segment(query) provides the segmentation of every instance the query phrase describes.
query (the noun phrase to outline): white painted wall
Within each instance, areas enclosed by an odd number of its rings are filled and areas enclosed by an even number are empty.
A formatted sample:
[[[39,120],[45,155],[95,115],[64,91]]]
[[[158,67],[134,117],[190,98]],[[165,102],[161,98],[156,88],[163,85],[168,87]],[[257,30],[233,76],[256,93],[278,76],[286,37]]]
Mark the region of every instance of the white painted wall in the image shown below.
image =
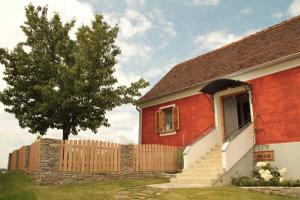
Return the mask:
[[[296,178],[300,179],[300,142],[291,142],[289,143],[282,143],[274,144],[262,145],[258,145],[255,147],[255,151],[258,151],[273,150],[274,152],[275,161],[270,162],[271,165],[279,168],[280,169],[284,167],[287,168],[287,178]]]
[[[198,141],[191,145],[186,147],[183,154],[184,156],[184,169],[186,169],[188,168],[194,163],[207,153],[211,151],[216,145],[218,142],[218,135],[216,129],[213,130]]]
[[[222,152],[222,165],[225,170],[225,171],[229,171],[249,150],[254,146],[254,137],[253,124],[250,124],[247,128],[242,131],[239,135],[235,137],[232,141],[224,143],[221,150]]]

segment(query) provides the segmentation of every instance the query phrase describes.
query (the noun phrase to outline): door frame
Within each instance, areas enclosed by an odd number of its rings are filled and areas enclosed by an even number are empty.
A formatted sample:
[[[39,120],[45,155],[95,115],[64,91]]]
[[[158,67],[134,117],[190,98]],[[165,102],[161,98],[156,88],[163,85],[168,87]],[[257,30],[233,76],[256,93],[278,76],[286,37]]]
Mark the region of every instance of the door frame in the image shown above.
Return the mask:
[[[219,137],[218,135],[219,144],[223,144],[226,142],[225,139],[225,130],[224,117],[223,104],[223,100],[225,97],[239,95],[237,94],[248,93],[249,95],[249,99],[251,118],[252,123],[253,121],[253,108],[251,98],[251,92],[246,90],[246,88],[242,86],[239,87],[227,89],[216,93],[214,96],[215,119],[215,123],[217,128],[218,133]]]
[[[232,96],[236,96],[240,94],[245,94],[249,93],[245,90],[246,91],[241,91],[237,92],[224,95],[223,95],[219,97],[220,99],[220,108],[221,124],[221,131],[222,143],[225,143],[225,119],[224,108],[223,104],[224,98]],[[250,103],[250,100],[249,101]]]

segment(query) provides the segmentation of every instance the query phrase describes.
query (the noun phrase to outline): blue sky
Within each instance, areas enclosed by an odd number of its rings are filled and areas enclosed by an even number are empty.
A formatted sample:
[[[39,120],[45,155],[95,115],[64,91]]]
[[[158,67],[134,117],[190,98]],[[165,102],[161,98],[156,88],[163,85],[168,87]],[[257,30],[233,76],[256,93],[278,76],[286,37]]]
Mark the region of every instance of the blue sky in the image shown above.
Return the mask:
[[[143,44],[149,48],[146,54],[148,59],[142,59],[138,56],[131,59],[131,62],[121,63],[125,72],[138,72],[151,82],[152,84],[158,81],[165,72],[169,70],[172,64],[180,62],[192,57],[213,49],[224,43],[216,41],[206,44],[203,40],[208,39],[210,33],[219,33],[220,40],[227,41],[232,41],[238,38],[265,28],[270,26],[290,17],[288,11],[292,1],[282,0],[249,1],[225,0],[204,0],[187,1],[177,0],[161,1],[157,0],[145,1],[119,1],[115,0],[103,1],[95,1],[84,1],[91,3],[96,12],[100,12],[108,15],[112,14],[116,16],[124,16],[129,10],[137,12],[150,21],[150,27],[139,34],[133,36],[125,40],[129,43]],[[198,36],[203,36],[204,39],[196,41]],[[166,31],[164,26],[167,26],[170,30]],[[148,75],[149,72],[153,72],[153,74]]]
[[[77,22],[75,28],[70,35],[74,37],[76,29],[82,24],[89,24],[95,12],[100,12],[111,25],[118,24],[120,30],[117,42],[123,53],[118,57],[119,62],[116,67],[116,75],[119,80],[120,84],[129,84],[142,76],[153,85],[175,64],[235,41],[250,34],[268,27],[296,15],[300,15],[300,0],[254,0],[250,1],[242,0],[193,0],[187,1],[177,0],[76,0],[0,0],[0,26],[4,27],[0,32],[0,47],[6,47],[11,49],[19,42],[25,39],[19,27],[24,21],[24,6],[31,2],[35,5],[43,5],[48,4],[50,14],[58,11],[64,22],[76,17]],[[124,105],[106,114],[111,124],[111,128],[100,128],[98,134],[94,134],[89,131],[81,132],[78,136],[73,138],[106,140],[121,143],[136,143],[138,139],[138,113],[132,105]],[[0,103],[0,167],[7,167],[7,156],[12,150],[31,143],[36,139],[36,135],[29,134],[27,130],[19,128],[18,123],[14,116],[4,111],[4,106]],[[62,137],[60,130],[49,130],[47,137],[58,138]],[[2,79],[4,66],[0,65],[0,91],[7,86]],[[150,89],[149,86],[143,93]]]

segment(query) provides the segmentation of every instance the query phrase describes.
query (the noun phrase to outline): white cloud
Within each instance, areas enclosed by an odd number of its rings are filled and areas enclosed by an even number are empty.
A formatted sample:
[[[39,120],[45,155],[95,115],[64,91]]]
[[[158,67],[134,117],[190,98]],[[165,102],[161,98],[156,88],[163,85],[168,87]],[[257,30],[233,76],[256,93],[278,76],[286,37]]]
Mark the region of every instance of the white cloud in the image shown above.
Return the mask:
[[[128,143],[137,142],[138,124],[138,114],[134,107],[129,105],[125,105],[108,112],[107,116],[111,125],[110,129],[101,127],[96,135],[90,131],[81,132],[78,136],[71,136],[71,138],[83,138],[94,139],[124,143]],[[6,27],[0,30],[0,47],[7,47],[11,49],[19,42],[25,39],[23,32],[20,29],[20,25],[25,21],[24,7],[30,1],[20,0],[14,0],[6,1],[0,0],[0,11],[1,15],[0,22],[0,27]],[[26,129],[22,129],[18,126],[18,122],[13,115],[4,111],[4,106],[0,104],[0,163],[0,167],[7,167],[7,161],[8,153],[15,149],[28,144],[35,140],[36,136],[29,133]],[[50,16],[53,11],[59,12],[64,22],[76,16],[77,22],[75,27],[78,27],[83,24],[89,24],[93,16],[93,10],[90,4],[84,3],[77,0],[63,0],[65,1],[55,0],[50,1],[42,0],[32,0],[33,5],[41,5],[48,4]],[[139,57],[148,58],[151,48],[143,44],[131,44],[121,39],[119,43],[123,51],[122,60],[124,62],[134,57]],[[127,17],[130,22],[130,27],[134,29],[129,37],[139,35],[148,30],[150,25],[142,16],[142,20],[134,18],[140,18],[140,13],[132,12],[128,12],[123,17]],[[131,82],[140,78],[133,73],[127,73],[123,72],[121,67],[116,69],[116,75],[121,84],[127,85]],[[62,138],[61,130],[49,130],[45,137],[58,138]],[[3,66],[0,64],[0,91],[7,85],[3,80]],[[110,17],[111,22],[118,22],[121,16],[114,12]],[[75,28],[72,34],[74,38]]]
[[[166,19],[162,10],[157,9],[153,9],[147,13],[147,16],[152,20],[156,30],[157,30],[157,34],[160,38],[161,39],[161,43],[158,47],[158,48],[162,48],[166,46],[170,43],[170,41],[176,37],[177,33],[174,27],[174,24]]]
[[[205,6],[215,6],[219,5],[219,4],[221,0],[192,0],[192,2],[194,5]]]
[[[6,27],[1,29],[0,36],[0,47],[6,47],[11,49],[19,42],[25,39],[25,34],[20,30],[20,25],[22,25],[25,20],[25,14],[24,7],[30,2],[34,5],[39,5],[43,6],[47,4],[49,9],[49,16],[53,15],[53,11],[59,12],[62,18],[62,22],[66,22],[72,18],[76,17],[77,22],[74,29],[70,36],[74,37],[74,33],[76,29],[82,24],[88,24],[93,17],[93,12],[92,8],[89,4],[77,1],[78,0],[66,0],[62,1],[56,0],[51,1],[43,0],[33,0],[29,1],[23,0],[11,0],[9,1],[0,1],[0,10],[1,16],[0,21],[1,27]]]
[[[129,86],[130,84],[131,83],[137,81],[142,77],[136,74],[131,72],[132,73],[124,73],[123,69],[122,71],[122,66],[119,64],[116,65],[116,70],[115,74],[118,79],[118,84],[120,85],[124,85]]]
[[[131,59],[149,59],[151,56],[151,47],[143,43],[134,42],[130,39],[134,39],[137,37],[146,37],[148,30],[152,29],[152,24],[150,20],[144,15],[135,10],[127,9],[125,13],[121,13],[113,12],[103,14],[104,18],[110,25],[114,25],[118,24],[119,28],[119,33],[117,41],[117,44],[120,48],[122,52],[119,59],[123,64],[127,62],[131,61]]]
[[[300,0],[293,0],[288,9],[287,13],[288,15],[293,17],[294,16],[300,15]]]
[[[250,30],[241,35],[237,35],[226,30],[216,30],[218,31],[213,31],[206,34],[197,36],[194,41],[194,44],[199,51],[204,52],[210,51],[223,46],[227,44],[231,43],[240,39],[257,31],[255,30]]]
[[[124,63],[129,61],[131,59],[144,59],[148,60],[151,56],[151,47],[144,44],[140,44],[125,42],[127,41],[117,40],[117,44],[120,48],[122,52],[120,56],[119,55],[119,60]]]
[[[153,66],[146,70],[143,74],[146,79],[150,79],[152,80],[152,84],[157,82],[158,81],[177,63],[178,63],[178,59],[175,57],[174,57],[167,62],[167,63],[159,65],[160,66]],[[150,87],[147,88],[150,89]]]
[[[125,4],[126,3],[128,7],[137,7],[144,6],[145,2],[144,0],[125,0]]]
[[[286,15],[282,12],[275,12],[277,13],[274,13],[270,16],[274,19],[281,19]]]
[[[120,32],[120,37],[129,38],[133,37],[137,35],[140,35],[144,33],[151,28],[151,21],[149,20],[143,15],[136,11],[132,10],[127,10],[124,16],[122,16],[119,22]]]

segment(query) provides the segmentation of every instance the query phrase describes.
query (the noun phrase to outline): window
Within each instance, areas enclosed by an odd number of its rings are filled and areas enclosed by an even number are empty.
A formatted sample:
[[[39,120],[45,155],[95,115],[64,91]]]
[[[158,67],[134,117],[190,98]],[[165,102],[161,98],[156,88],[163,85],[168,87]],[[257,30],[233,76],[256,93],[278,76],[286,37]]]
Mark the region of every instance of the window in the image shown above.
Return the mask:
[[[155,114],[155,132],[160,134],[169,133],[175,131],[179,129],[179,108],[174,105],[170,105],[172,106],[168,106],[160,108]]]

